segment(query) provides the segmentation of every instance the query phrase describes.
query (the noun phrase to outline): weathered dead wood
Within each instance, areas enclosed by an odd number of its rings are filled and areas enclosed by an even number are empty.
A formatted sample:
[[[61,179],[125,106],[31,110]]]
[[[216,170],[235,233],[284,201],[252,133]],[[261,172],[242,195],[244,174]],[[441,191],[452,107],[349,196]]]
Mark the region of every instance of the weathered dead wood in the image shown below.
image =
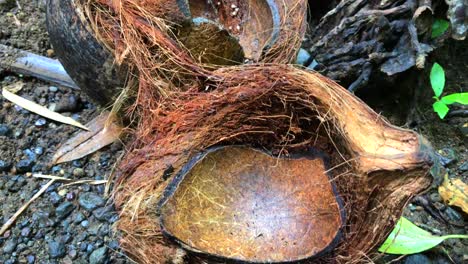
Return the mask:
[[[387,1],[347,0],[333,2],[337,5],[329,5],[330,11],[323,16],[318,23],[310,24],[310,38],[306,45],[319,65],[315,68],[324,75],[340,82],[350,90],[354,91],[367,84],[371,76],[378,76],[380,72],[388,76],[394,76],[413,67],[421,68],[425,67],[425,59],[428,54],[440,45],[449,35],[448,33],[440,39],[434,40],[430,39],[431,27],[437,10],[443,9],[445,5],[444,1],[438,0],[427,0],[423,1],[409,0]],[[466,33],[467,19],[455,14],[454,10],[458,10],[458,14],[466,13],[467,7],[463,5],[463,1],[451,1],[448,16],[452,20],[453,36],[461,40]],[[311,1],[310,8],[318,5]]]

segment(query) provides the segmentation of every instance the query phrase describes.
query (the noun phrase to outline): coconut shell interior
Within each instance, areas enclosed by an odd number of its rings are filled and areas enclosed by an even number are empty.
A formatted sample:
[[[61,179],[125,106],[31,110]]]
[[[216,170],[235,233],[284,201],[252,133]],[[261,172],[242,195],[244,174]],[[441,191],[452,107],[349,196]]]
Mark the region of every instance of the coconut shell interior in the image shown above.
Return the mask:
[[[214,149],[191,160],[182,170],[168,188],[160,208],[161,222],[164,232],[190,250],[214,257],[249,262],[288,262],[311,258],[334,248],[339,240],[341,227],[344,220],[342,204],[326,172],[326,163],[322,154],[318,155],[316,151],[298,155],[291,158],[278,158],[258,150],[246,147],[232,146]]]
[[[275,1],[258,0],[248,1],[225,1],[187,0],[178,2],[180,10],[194,21],[200,21],[205,20],[217,25],[219,31],[227,31],[231,36],[236,38],[242,49],[245,59],[256,61],[260,59],[263,50],[273,45],[277,37],[280,25],[280,20],[277,5]],[[224,42],[230,43],[228,41],[219,41],[218,39],[214,45],[210,45],[214,36],[216,39],[219,35],[208,30],[203,31],[197,30],[199,39],[198,46],[206,47],[212,52],[217,50],[210,50],[215,46],[222,46]],[[190,43],[186,44],[183,39],[178,38],[190,49]],[[200,23],[195,22],[191,25],[198,28]],[[214,53],[210,56],[217,55],[227,55]],[[200,41],[200,37],[206,39]],[[199,45],[206,42],[207,45]],[[231,54],[229,57],[236,57]]]

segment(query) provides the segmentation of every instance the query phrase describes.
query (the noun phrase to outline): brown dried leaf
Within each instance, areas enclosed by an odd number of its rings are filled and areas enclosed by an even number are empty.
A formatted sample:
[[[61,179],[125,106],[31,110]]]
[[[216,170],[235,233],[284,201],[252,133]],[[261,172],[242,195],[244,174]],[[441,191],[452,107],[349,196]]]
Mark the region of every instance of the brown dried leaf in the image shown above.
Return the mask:
[[[444,182],[439,187],[438,191],[442,198],[448,205],[452,205],[460,207],[464,212],[468,213],[468,185],[463,182],[462,180],[458,179],[449,179],[446,173]]]
[[[78,159],[95,152],[119,139],[119,137],[123,129],[116,121],[115,116],[106,111],[101,114],[87,124],[89,131],[81,131],[64,143],[56,152],[52,160],[52,164],[62,163]]]

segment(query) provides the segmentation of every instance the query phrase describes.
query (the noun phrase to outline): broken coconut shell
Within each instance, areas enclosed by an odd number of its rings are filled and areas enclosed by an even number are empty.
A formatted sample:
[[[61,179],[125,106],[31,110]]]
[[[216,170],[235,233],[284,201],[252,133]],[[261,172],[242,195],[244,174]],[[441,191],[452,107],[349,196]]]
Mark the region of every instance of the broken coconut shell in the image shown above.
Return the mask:
[[[208,2],[204,0],[177,1],[173,0],[151,0],[141,2],[152,16],[167,21],[173,32],[169,32],[165,37],[172,38],[168,43],[177,49],[174,53],[179,55],[188,52],[193,59],[193,63],[203,63],[212,66],[239,64],[250,61],[278,62],[274,60],[289,60],[293,58],[301,39],[294,36],[302,36],[305,29],[305,2],[293,0],[284,1],[270,0]],[[96,22],[94,16],[93,1],[81,0],[47,0],[47,27],[54,50],[67,72],[80,88],[95,102],[102,105],[108,105],[112,103],[125,84],[129,70],[125,65],[125,61],[118,47],[122,37],[115,33],[118,23],[111,28],[112,32],[103,33],[106,29]],[[282,12],[296,17],[286,23],[285,18],[279,17]],[[122,8],[134,7],[131,1],[120,1]],[[95,1],[114,10],[113,2]],[[144,24],[152,22],[142,22],[145,18],[133,17]]]
[[[337,195],[334,184],[328,177],[324,154],[312,149],[308,152],[280,158],[252,148],[238,146],[216,147],[198,155],[186,164],[168,187],[160,208],[161,224],[165,233],[174,238],[187,249],[220,259],[226,259],[250,262],[288,262],[301,260],[324,254],[335,247],[340,237],[340,231],[344,218],[344,211],[341,200]]]

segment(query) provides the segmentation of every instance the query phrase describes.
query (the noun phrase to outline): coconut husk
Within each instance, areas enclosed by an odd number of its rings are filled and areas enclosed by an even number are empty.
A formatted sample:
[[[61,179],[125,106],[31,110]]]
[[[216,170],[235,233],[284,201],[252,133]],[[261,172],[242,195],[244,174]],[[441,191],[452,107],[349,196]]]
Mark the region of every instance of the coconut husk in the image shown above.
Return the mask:
[[[94,0],[83,5],[99,37],[114,52],[118,63],[129,64],[140,81],[135,102],[128,110],[138,120],[135,125],[133,141],[129,143],[127,156],[121,162],[113,198],[120,211],[120,218],[116,226],[123,233],[121,245],[130,256],[140,263],[163,263],[180,260],[182,251],[178,245],[163,235],[157,208],[165,190],[177,172],[196,154],[216,145],[246,145],[286,154],[313,147],[327,154],[330,158],[331,168],[329,172],[345,204],[347,218],[341,243],[332,252],[315,261],[348,263],[366,261],[375,256],[371,253],[384,240],[400,217],[402,209],[411,197],[429,186],[430,180],[428,173],[431,151],[425,140],[414,132],[392,126],[356,97],[334,82],[316,73],[285,65],[293,60],[303,35],[305,1],[282,1],[280,35],[276,43],[263,53],[257,63],[225,67],[201,62],[179,41],[171,29],[172,24],[182,23],[180,13],[167,1],[114,1]],[[197,261],[200,256],[187,256],[189,262]],[[230,5],[232,1],[221,1]]]

